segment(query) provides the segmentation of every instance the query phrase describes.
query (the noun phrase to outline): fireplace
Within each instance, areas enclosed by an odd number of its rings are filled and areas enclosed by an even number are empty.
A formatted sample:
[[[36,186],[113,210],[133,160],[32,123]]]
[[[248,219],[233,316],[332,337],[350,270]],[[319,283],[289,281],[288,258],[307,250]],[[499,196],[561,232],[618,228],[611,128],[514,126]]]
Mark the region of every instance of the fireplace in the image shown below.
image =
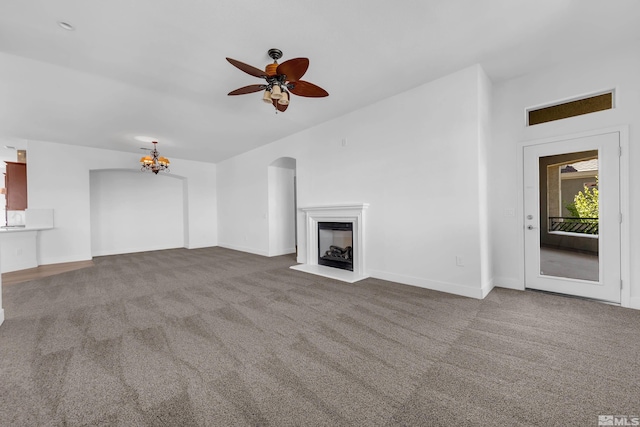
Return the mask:
[[[353,271],[353,223],[349,222],[318,222],[318,264],[346,270]]]
[[[304,227],[306,232],[299,234],[303,248],[298,257],[300,264],[290,267],[293,269],[351,283],[364,279],[369,277],[366,266],[365,223],[365,212],[369,206],[367,203],[345,205],[329,205],[299,208],[305,215]]]

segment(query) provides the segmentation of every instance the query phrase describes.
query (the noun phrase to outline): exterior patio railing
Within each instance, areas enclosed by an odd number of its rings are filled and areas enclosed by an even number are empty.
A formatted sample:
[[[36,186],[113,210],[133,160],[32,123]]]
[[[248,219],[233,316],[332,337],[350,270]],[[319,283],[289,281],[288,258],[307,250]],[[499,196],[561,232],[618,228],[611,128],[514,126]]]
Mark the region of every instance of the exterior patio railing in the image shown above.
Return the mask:
[[[549,217],[549,232],[559,231],[563,232],[594,235],[598,235],[599,227],[599,222],[598,218],[561,217]]]

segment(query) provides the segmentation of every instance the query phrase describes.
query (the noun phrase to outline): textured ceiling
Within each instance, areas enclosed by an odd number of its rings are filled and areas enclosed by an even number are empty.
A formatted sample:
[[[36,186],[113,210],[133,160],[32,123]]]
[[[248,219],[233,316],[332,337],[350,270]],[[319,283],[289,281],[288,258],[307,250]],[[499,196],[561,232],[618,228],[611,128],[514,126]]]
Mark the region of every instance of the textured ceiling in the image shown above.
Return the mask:
[[[0,141],[41,140],[136,152],[143,144],[133,140],[133,135],[157,136],[161,153],[170,157],[217,162],[300,131],[478,62],[496,83],[558,62],[568,57],[639,39],[640,2],[636,0],[542,0],[537,2],[514,0],[408,0],[395,2],[375,0],[327,0],[320,2],[293,0],[189,0],[1,0],[0,5]],[[277,47],[285,53],[280,62],[295,57],[309,57],[310,67],[304,78],[324,88],[331,96],[317,99],[293,96],[288,111],[275,115],[273,108],[262,102],[260,93],[231,97],[225,95],[234,88],[262,82],[230,65],[224,57],[230,57],[262,69],[270,61],[266,50]],[[75,25],[75,32],[60,29],[58,20]]]

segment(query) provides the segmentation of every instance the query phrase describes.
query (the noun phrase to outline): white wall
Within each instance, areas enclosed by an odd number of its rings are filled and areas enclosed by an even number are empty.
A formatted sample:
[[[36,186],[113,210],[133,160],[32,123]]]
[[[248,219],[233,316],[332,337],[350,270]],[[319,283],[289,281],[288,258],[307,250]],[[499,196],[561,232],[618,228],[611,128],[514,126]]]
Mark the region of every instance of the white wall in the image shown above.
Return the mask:
[[[28,141],[28,202],[30,208],[54,208],[54,229],[41,232],[39,252],[40,264],[47,264],[85,260],[91,259],[91,220],[90,209],[91,201],[90,170],[111,169],[125,169],[138,170],[139,154],[36,141]],[[187,203],[183,206],[183,217],[187,219],[188,232],[185,238],[186,247],[191,248],[217,245],[216,168],[214,164],[176,159],[171,158],[171,173],[183,178],[183,190],[186,194]]]
[[[623,173],[626,169],[625,164],[630,165],[627,184],[640,182],[640,137],[638,132],[640,125],[640,57],[637,53],[639,47],[637,41],[634,46],[621,47],[616,51],[605,51],[580,60],[568,61],[553,68],[523,76],[494,86],[493,141],[490,150],[490,172],[489,179],[491,228],[493,239],[493,259],[494,281],[496,285],[520,289],[524,287],[522,206],[520,202],[522,166],[518,162],[518,152],[521,148],[521,142],[554,137],[607,128],[629,125],[629,148],[622,158]],[[617,92],[615,109],[528,127],[525,126],[525,109],[581,95],[614,88]],[[630,242],[630,260],[636,260],[640,251],[640,224],[637,219],[640,209],[640,195],[636,187],[632,185],[629,194],[628,204],[629,214],[623,225],[623,241]],[[640,264],[634,261],[631,266],[623,260],[631,290],[623,288],[623,302],[636,308],[640,308]]]
[[[97,256],[184,247],[185,239],[183,180],[172,174],[161,174],[156,175],[133,170],[99,170],[90,172],[91,243],[93,256]]]
[[[295,253],[295,223],[294,190],[294,181],[295,171],[292,169],[273,166],[268,166],[268,203],[269,213],[268,217],[269,231],[269,256],[274,256],[286,254]]]
[[[484,243],[481,244],[481,196],[478,191],[481,123],[480,112],[489,110],[488,97],[480,95],[480,86],[489,84],[480,67],[474,66],[297,134],[218,164],[219,245],[267,255],[269,237],[267,219],[268,203],[267,172],[270,162],[285,155],[297,159],[297,191],[299,207],[358,202],[371,203],[367,213],[367,263],[371,274],[375,277],[481,298],[488,290],[491,272],[481,273]],[[304,216],[298,213],[298,248],[305,248]],[[456,256],[462,258],[464,266],[456,266]],[[299,250],[299,260],[303,262],[305,254]]]

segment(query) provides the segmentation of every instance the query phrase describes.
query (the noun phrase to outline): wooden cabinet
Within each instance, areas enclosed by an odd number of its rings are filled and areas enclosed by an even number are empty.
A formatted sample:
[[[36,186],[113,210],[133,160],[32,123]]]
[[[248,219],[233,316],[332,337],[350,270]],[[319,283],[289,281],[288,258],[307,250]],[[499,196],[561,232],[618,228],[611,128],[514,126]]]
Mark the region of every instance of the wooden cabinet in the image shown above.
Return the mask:
[[[5,180],[6,198],[6,210],[25,210],[27,207],[27,178],[26,163],[6,162]]]

